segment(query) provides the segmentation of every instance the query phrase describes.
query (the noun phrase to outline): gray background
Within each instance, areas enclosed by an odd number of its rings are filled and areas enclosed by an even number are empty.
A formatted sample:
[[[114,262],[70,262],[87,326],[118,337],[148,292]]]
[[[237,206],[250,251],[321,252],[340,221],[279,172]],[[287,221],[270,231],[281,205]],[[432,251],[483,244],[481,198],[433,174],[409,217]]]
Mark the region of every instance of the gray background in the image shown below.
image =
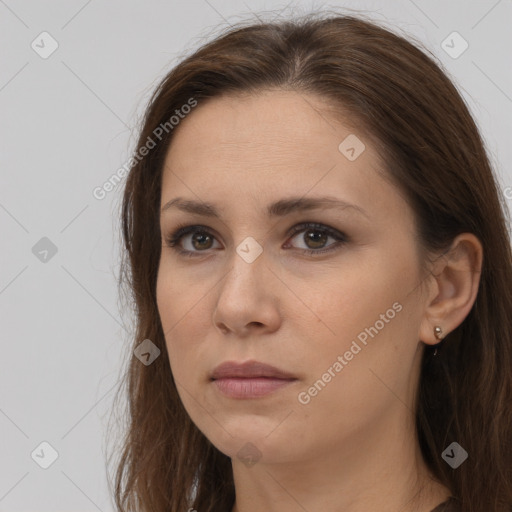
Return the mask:
[[[417,37],[437,56],[466,99],[482,131],[509,207],[512,202],[512,150],[509,137],[512,131],[511,0],[459,1],[350,1],[333,3],[215,0],[165,1],[73,0],[51,2],[0,0],[0,215],[2,247],[0,254],[0,319],[1,333],[0,413],[0,511],[114,511],[107,484],[105,456],[107,425],[128,342],[130,322],[119,303],[116,279],[119,263],[119,226],[117,215],[123,182],[100,201],[91,193],[125,163],[134,148],[137,123],[150,92],[167,70],[222,25],[245,19],[248,12],[276,11],[304,13],[314,8],[337,6],[363,10],[375,19]],[[470,44],[458,58],[449,57],[440,44],[455,30]],[[45,30],[59,43],[56,51],[45,59],[30,46],[34,40],[44,52],[50,50],[50,40],[38,36]],[[41,443],[46,441],[58,452],[58,457],[46,470],[39,465],[51,462],[51,449]],[[47,237],[58,251],[42,253],[48,245]]]

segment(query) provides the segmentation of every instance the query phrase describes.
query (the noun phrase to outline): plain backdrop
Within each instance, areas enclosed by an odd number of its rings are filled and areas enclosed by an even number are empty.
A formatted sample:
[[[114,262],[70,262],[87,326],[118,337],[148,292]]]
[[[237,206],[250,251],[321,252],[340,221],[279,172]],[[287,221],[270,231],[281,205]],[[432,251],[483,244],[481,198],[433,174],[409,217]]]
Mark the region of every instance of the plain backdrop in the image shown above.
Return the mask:
[[[0,374],[0,511],[114,511],[106,476],[106,449],[107,423],[130,336],[129,320],[119,304],[117,282],[120,252],[118,210],[123,183],[98,200],[92,191],[110,178],[128,159],[135,146],[137,124],[152,90],[167,71],[181,58],[225,26],[246,18],[252,12],[269,17],[342,6],[362,13],[421,40],[438,59],[466,99],[483,134],[504,194],[512,204],[512,67],[510,63],[512,4],[511,0],[424,0],[315,2],[208,0],[167,1],[101,0],[22,1],[0,0],[0,223],[1,227],[0,282],[1,369]],[[458,31],[450,56],[443,48],[443,40]]]

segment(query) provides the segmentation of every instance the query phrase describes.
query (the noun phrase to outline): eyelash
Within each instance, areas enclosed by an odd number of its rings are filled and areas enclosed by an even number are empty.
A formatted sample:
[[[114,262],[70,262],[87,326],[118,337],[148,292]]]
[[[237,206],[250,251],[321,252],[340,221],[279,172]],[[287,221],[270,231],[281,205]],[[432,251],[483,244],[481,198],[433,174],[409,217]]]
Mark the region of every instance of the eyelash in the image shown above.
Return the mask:
[[[304,254],[314,255],[324,254],[338,249],[340,245],[345,244],[348,240],[345,234],[324,225],[316,223],[303,223],[293,227],[287,236],[293,237],[302,231],[313,230],[324,233],[335,239],[337,243],[333,243],[326,249],[321,249],[317,250],[311,249],[297,249]],[[192,225],[180,224],[173,233],[165,237],[166,244],[181,255],[188,257],[199,257],[203,253],[208,251],[190,251],[179,248],[178,244],[185,235],[198,233],[208,235],[213,237],[213,235],[206,227],[199,225]]]

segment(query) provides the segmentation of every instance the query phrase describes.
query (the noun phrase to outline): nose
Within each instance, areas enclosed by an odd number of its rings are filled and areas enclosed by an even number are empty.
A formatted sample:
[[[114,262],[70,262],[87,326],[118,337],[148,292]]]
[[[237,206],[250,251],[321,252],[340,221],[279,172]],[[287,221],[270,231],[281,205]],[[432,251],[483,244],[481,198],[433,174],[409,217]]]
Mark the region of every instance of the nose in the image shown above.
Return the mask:
[[[280,322],[279,306],[280,302],[276,290],[280,289],[280,281],[267,265],[264,251],[251,263],[244,260],[236,251],[233,257],[233,265],[219,284],[215,307],[212,318],[214,326],[224,334],[232,334],[238,337],[244,337],[273,332],[279,328]]]

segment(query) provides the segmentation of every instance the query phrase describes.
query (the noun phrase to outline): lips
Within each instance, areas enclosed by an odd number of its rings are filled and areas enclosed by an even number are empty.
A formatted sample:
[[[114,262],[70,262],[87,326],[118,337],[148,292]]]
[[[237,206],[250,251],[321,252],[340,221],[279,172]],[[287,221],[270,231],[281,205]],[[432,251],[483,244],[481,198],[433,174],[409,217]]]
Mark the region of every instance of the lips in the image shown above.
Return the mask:
[[[226,397],[234,399],[253,399],[263,397],[285,387],[298,380],[293,375],[270,365],[255,361],[250,361],[243,363],[239,363],[228,361],[215,368],[211,375],[210,380],[221,393]]]
[[[215,368],[211,375],[211,379],[213,380],[229,378],[260,378],[258,377],[289,380],[294,380],[296,377],[289,373],[267,364],[256,361],[250,361],[243,363],[238,363],[229,361],[221,364]]]

